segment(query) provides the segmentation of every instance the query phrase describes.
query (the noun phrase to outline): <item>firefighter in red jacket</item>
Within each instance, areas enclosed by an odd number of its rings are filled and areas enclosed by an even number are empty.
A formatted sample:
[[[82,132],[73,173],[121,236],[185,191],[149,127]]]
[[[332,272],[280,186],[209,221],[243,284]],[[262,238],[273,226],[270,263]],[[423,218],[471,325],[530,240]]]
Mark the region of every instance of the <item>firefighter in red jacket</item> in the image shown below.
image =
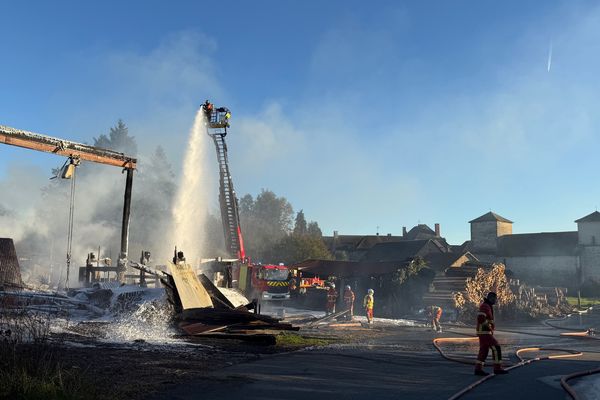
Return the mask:
[[[208,100],[206,100],[204,104],[202,106],[203,111],[209,124],[211,123],[212,115],[212,114],[214,110],[214,105]]]
[[[489,351],[491,348],[494,361],[494,374],[506,374],[509,372],[502,368],[502,359],[501,348],[493,334],[495,328],[494,321],[493,305],[496,303],[497,297],[496,292],[490,292],[481,304],[479,310],[477,317],[477,335],[479,339],[480,348],[477,358],[475,370],[475,375],[485,376],[489,374],[483,370],[483,367]]]
[[[344,301],[345,309],[350,311],[348,312],[346,319],[348,320],[352,320],[353,318],[353,307],[355,299],[355,295],[351,288],[348,284],[345,288],[343,299]]]
[[[327,292],[327,302],[326,315],[332,314],[335,313],[335,308],[336,302],[338,295],[335,289],[335,284],[331,283],[331,284]]]
[[[433,331],[441,333],[442,332],[442,328],[440,322],[440,321],[442,314],[442,308],[438,306],[432,305],[429,309],[429,316],[431,320],[431,326]]]

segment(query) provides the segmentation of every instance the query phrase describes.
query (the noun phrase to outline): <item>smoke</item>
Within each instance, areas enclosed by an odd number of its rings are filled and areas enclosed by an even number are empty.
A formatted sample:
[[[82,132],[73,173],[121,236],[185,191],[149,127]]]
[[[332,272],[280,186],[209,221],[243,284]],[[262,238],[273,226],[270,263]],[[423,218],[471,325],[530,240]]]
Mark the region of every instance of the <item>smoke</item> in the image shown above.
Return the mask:
[[[206,135],[201,133],[201,118],[196,120],[188,141],[189,121],[200,101],[198,97],[223,97],[211,54],[217,50],[214,40],[202,34],[186,31],[170,35],[146,52],[118,50],[108,54],[98,53],[85,54],[80,61],[95,78],[73,84],[66,82],[50,107],[55,115],[70,115],[69,122],[54,132],[39,128],[40,132],[85,143],[104,132],[122,116],[139,145],[138,168],[134,173],[128,259],[136,261],[142,250],[150,250],[155,264],[163,264],[170,259],[175,245],[184,250],[190,261],[199,256],[206,238],[202,231],[208,208],[216,208],[214,164],[206,168],[202,164]],[[50,181],[50,166],[59,167],[65,160],[48,156],[44,168],[21,162],[12,164],[0,178],[0,236],[14,238],[22,269],[34,280],[51,274],[54,286],[61,275],[65,278],[69,182],[58,179]],[[76,286],[78,266],[84,266],[87,253],[100,251],[100,258],[109,257],[116,263],[119,251],[125,177],[118,168],[83,162],[77,171],[75,214],[70,286]],[[44,156],[27,150],[5,147],[1,151],[16,154],[15,159],[44,160]],[[183,154],[189,152],[185,178],[182,171]],[[173,209],[176,194],[180,202],[178,215],[174,216]],[[175,218],[179,218],[184,227],[176,228]],[[32,126],[27,122],[18,126],[29,130]],[[95,87],[92,82],[104,81],[103,87]],[[194,183],[195,191],[187,191],[190,182]],[[179,196],[177,189],[188,192]],[[222,230],[217,233],[222,242]]]
[[[173,224],[167,238],[179,249],[184,251],[188,260],[194,263],[204,254],[203,237],[207,209],[209,202],[204,176],[206,169],[207,136],[205,132],[206,119],[201,107],[196,114],[193,126],[190,133],[187,149],[184,159],[183,168],[172,210],[173,218]]]

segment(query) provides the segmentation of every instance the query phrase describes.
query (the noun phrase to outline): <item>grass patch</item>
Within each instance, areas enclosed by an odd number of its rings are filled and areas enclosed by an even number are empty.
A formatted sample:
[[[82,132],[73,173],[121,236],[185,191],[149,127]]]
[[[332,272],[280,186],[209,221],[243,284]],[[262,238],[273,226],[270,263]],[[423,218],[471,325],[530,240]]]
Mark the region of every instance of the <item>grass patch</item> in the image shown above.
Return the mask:
[[[291,333],[283,333],[276,336],[276,343],[278,346],[293,347],[301,347],[320,346],[324,346],[335,342],[335,339],[320,338],[312,337],[308,337],[297,334]]]
[[[584,310],[592,306],[596,305],[600,305],[600,298],[588,297],[581,297],[581,306]],[[568,296],[567,298],[568,304],[577,307],[578,303],[578,298],[573,296]]]

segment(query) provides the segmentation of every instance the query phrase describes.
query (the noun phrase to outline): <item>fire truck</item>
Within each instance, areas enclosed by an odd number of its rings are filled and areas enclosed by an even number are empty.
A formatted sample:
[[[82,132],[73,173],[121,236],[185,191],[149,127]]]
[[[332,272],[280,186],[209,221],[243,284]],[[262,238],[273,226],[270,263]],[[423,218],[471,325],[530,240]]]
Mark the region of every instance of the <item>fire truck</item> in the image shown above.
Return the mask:
[[[233,261],[229,266],[230,270],[232,286],[237,287],[242,290],[247,297],[261,301],[278,300],[285,300],[290,298],[289,287],[289,268],[283,265],[261,264],[253,264],[245,252],[239,214],[238,200],[235,193],[229,167],[227,146],[225,139],[228,132],[230,112],[226,107],[215,108],[208,100],[202,106],[207,122],[207,133],[213,140],[216,150],[219,169],[219,201],[226,246]]]

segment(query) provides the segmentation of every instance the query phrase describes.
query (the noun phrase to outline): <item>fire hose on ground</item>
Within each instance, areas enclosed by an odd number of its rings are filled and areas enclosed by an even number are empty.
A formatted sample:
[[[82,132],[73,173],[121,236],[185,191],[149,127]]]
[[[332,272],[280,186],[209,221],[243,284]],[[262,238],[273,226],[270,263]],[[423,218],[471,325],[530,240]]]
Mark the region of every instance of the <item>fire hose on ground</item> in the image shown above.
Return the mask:
[[[566,392],[575,400],[580,400],[577,394],[571,386],[567,382],[569,380],[598,373],[600,373],[600,368],[596,369],[576,372],[561,378],[561,385]]]
[[[508,371],[538,361],[578,357],[584,354],[578,351],[563,349],[536,347],[528,347],[526,348],[520,348],[516,350],[516,355],[519,360],[519,362],[506,368]],[[444,353],[440,345],[442,343],[459,343],[478,342],[478,337],[464,337],[462,338],[437,338],[433,340],[433,345],[442,357],[450,361],[473,365],[476,363],[473,360],[465,358],[451,356]],[[575,391],[565,382],[571,379],[600,372],[600,369],[595,370],[578,372],[561,378],[561,385],[574,400],[579,399]],[[456,400],[477,386],[488,380],[493,378],[495,374],[490,374],[480,379],[469,385],[449,398],[449,400]],[[539,352],[541,351],[549,351],[563,353],[561,354],[552,354],[529,359],[524,359],[521,354],[529,352]],[[561,336],[567,336],[579,338],[590,335],[590,330],[583,332],[573,332],[568,335],[561,334]]]

